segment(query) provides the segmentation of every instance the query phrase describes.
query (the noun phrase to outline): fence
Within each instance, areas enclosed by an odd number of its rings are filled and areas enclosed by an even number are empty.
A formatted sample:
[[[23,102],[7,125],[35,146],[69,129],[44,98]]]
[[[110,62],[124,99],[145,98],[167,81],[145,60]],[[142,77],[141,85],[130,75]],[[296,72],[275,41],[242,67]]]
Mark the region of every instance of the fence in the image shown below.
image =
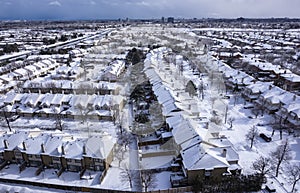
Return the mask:
[[[8,179],[0,178],[0,182],[7,183],[17,184],[28,185],[34,186],[43,187],[54,189],[58,189],[68,191],[83,192],[102,193],[141,193],[139,192],[124,191],[116,190],[106,189],[87,187],[75,186],[73,186],[54,184],[41,183],[39,182],[29,181],[13,179]],[[192,187],[190,186],[186,187],[172,188],[164,190],[148,191],[150,193],[177,193],[190,192],[192,191]]]

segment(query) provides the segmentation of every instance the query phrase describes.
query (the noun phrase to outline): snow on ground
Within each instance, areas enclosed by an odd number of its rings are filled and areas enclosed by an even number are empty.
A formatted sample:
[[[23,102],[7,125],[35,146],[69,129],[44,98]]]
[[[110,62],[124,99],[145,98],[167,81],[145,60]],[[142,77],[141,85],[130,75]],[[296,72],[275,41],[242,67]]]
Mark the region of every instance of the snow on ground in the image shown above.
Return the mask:
[[[38,182],[43,183],[48,183],[62,185],[67,185],[78,186],[98,188],[109,189],[126,190],[130,190],[129,186],[129,182],[126,181],[119,176],[123,168],[116,167],[112,167],[108,170],[106,175],[104,179],[100,185],[100,178],[101,172],[98,172],[87,170],[80,180],[79,172],[63,172],[59,178],[56,174],[57,170],[53,169],[47,169],[37,176],[35,174],[36,168],[30,167],[19,173],[19,166],[15,164],[12,164],[7,167],[1,170],[0,174],[0,178],[11,179],[18,179],[22,180]],[[0,187],[6,190],[10,190],[9,186],[5,187],[1,184]],[[29,189],[23,192],[31,192]],[[19,189],[23,186],[18,185]],[[13,192],[18,192],[17,190]],[[50,192],[55,192],[54,190]]]
[[[171,165],[171,163],[169,163],[173,161],[174,156],[158,156],[156,157],[142,158],[141,164],[143,165],[144,169],[152,169],[165,168]]]
[[[116,127],[112,122],[106,121],[92,121],[84,122],[80,120],[64,120],[62,121],[63,125],[63,131],[64,133],[68,133],[74,135],[78,135],[84,137],[88,137],[88,135],[97,134],[105,132],[113,136],[114,137],[116,137]],[[55,121],[54,120],[43,118],[45,119],[37,118],[26,118],[20,117],[15,121],[10,123],[11,126],[13,130],[24,130],[28,129],[32,130],[33,129],[38,128],[42,130],[49,128],[53,128],[53,125],[55,125]],[[6,131],[8,126],[4,125],[0,128],[0,129],[4,131]]]
[[[171,188],[170,176],[172,172],[168,171],[162,171],[164,172],[157,173],[156,176],[156,187],[159,187],[159,189],[163,190]],[[158,188],[153,188],[156,189]]]
[[[11,184],[1,184],[0,187],[0,192],[3,193],[65,193],[65,191],[61,190],[46,188],[37,187],[26,185],[27,186],[18,185],[18,186]],[[71,193],[70,191],[69,193]]]
[[[100,185],[94,186],[96,187],[100,187],[106,189],[124,190],[130,190],[129,181],[121,178],[120,175],[122,171],[122,169],[118,167],[111,167],[108,171],[104,179]]]
[[[75,186],[91,186],[95,184],[95,183],[99,183],[99,180],[100,172],[96,172],[87,170],[83,179],[80,179],[79,173],[73,172],[65,172],[59,177],[58,178],[56,174],[57,170],[53,169],[47,169],[37,176],[35,174],[35,170],[36,172],[37,168],[31,167],[26,168],[25,170],[20,173],[19,172],[19,166],[15,164],[10,164],[9,166],[1,170],[0,174],[0,178],[4,177],[6,179],[18,179],[22,180],[38,182],[43,183],[47,183],[51,182],[51,184],[68,185],[70,185],[70,183]]]
[[[284,139],[288,139],[292,150],[292,159],[289,163],[300,162],[300,148],[299,150],[300,139],[291,135],[284,131],[282,136],[283,140],[280,139],[280,132],[277,130],[275,131],[271,142],[265,142],[262,138],[258,137],[255,142],[252,149],[250,149],[250,142],[246,140],[245,136],[252,126],[257,126],[258,130],[258,133],[264,133],[268,136],[271,136],[273,130],[270,125],[270,124],[274,123],[274,118],[266,113],[262,117],[260,114],[257,118],[252,114],[250,109],[244,109],[244,102],[241,98],[235,106],[233,100],[232,96],[229,102],[228,113],[228,117],[234,117],[233,126],[231,129],[227,123],[221,134],[226,136],[233,144],[238,153],[240,158],[239,162],[243,169],[243,174],[250,174],[255,172],[251,167],[254,161],[260,156],[268,156],[271,152],[275,151],[277,147],[281,144]],[[291,191],[291,184],[287,181],[288,177],[284,171],[288,163],[284,163],[283,162],[281,171],[278,178],[274,178],[273,176],[268,176],[268,183],[272,183],[276,189],[280,193],[285,193]],[[300,187],[299,182],[296,187],[299,191]]]

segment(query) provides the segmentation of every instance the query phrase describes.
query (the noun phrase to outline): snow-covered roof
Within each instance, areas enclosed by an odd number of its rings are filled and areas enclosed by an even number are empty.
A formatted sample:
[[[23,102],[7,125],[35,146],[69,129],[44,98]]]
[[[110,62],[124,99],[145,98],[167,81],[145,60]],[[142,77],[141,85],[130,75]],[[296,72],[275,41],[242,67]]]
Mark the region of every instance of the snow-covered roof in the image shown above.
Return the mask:
[[[45,154],[54,155],[58,155],[61,150],[62,140],[63,140],[63,136],[56,136],[50,135],[44,143],[45,152],[44,152]]]
[[[106,159],[112,151],[115,144],[115,140],[109,135],[103,135],[101,136],[93,136],[89,138],[86,142],[85,146],[86,150],[86,155],[84,156],[90,157],[104,159]]]
[[[14,149],[24,141],[28,137],[29,133],[28,131],[18,131],[18,132],[11,134],[9,134],[6,140],[7,140],[7,144],[8,146],[7,150],[12,150]],[[0,143],[1,145],[5,143],[3,141],[2,144]]]
[[[253,83],[255,84],[251,84],[245,88],[251,90],[251,93],[253,94],[257,94],[264,93],[267,89],[268,91],[269,87],[273,84],[268,82],[263,82],[258,81],[258,82]]]
[[[25,106],[26,105],[36,106],[38,102],[40,102],[44,97],[44,95],[43,94],[33,93],[29,93],[27,96],[26,100],[24,102]]]
[[[216,168],[227,168],[229,165],[226,160],[225,158],[221,159],[220,159],[214,155],[209,154],[207,150],[203,149],[200,143],[189,148],[184,151],[180,152],[183,159],[182,161],[185,168],[189,170],[200,170],[204,169],[208,170]]]
[[[65,154],[65,158],[74,159],[81,159],[83,154],[83,148],[85,144],[86,139],[77,139],[74,141],[69,141],[64,144],[63,143]]]
[[[52,99],[53,101],[54,95],[52,94],[49,93],[45,94],[45,95],[41,103],[41,106],[45,106],[50,107],[51,103]]]
[[[39,136],[35,137],[30,137],[24,140],[18,147],[22,152],[26,152],[26,154],[32,154],[37,155],[42,153],[42,149],[41,147],[47,139],[49,136],[48,134],[42,133]],[[25,148],[24,150],[24,146],[25,144]]]
[[[191,124],[186,120],[183,120],[183,121],[173,127],[172,133],[174,137],[176,144],[180,145],[185,142],[197,136],[199,136],[195,131]]]
[[[284,90],[276,86],[270,86],[269,89],[268,89],[264,92],[261,94],[261,97],[265,99],[267,99],[271,97],[280,95],[284,93]]]
[[[290,73],[286,74],[280,74],[281,77],[289,81],[290,82],[296,83],[300,83],[300,76],[296,74]]]

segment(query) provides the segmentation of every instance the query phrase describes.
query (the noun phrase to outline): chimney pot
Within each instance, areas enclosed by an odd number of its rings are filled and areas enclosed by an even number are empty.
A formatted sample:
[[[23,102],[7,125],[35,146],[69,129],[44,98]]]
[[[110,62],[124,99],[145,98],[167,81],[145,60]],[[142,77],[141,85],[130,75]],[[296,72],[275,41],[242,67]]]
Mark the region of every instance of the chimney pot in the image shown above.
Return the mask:
[[[43,143],[41,145],[41,149],[42,153],[45,153],[45,147]]]
[[[222,154],[222,156],[226,158],[227,153],[227,149],[223,149]]]
[[[83,149],[83,155],[86,155],[86,146],[84,144]]]
[[[8,149],[8,142],[5,138],[4,143],[4,148],[7,149]]]
[[[26,151],[26,145],[25,141],[22,142],[23,148],[23,150]]]
[[[65,152],[63,144],[61,147],[61,151],[62,155],[65,155]]]

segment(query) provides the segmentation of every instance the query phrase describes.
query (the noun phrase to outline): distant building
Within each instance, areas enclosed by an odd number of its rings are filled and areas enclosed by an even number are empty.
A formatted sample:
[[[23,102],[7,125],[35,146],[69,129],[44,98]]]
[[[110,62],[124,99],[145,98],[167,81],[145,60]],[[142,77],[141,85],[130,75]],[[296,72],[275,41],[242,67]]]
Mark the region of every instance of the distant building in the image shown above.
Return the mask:
[[[174,23],[174,17],[168,17],[167,20],[168,23]]]

